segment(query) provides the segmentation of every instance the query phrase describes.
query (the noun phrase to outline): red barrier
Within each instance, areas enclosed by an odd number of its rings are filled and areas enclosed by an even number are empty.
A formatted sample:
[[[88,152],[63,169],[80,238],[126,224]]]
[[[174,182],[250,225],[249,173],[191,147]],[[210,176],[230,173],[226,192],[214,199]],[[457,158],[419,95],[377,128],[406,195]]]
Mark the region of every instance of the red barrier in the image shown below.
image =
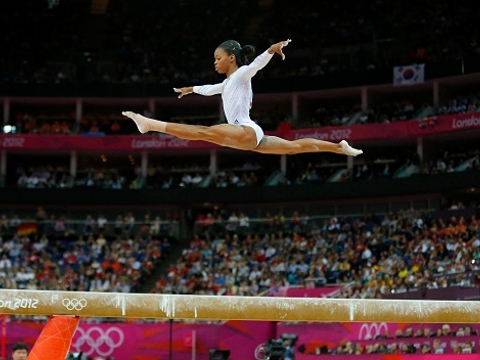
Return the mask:
[[[196,149],[211,149],[219,146],[201,141],[188,141],[161,134],[153,135],[121,135],[99,136],[77,135],[41,135],[19,134],[0,134],[0,149],[25,150],[64,150],[115,151],[130,151]],[[294,130],[280,136],[291,140],[309,137],[336,142],[341,140],[360,141],[385,139],[412,138],[444,133],[480,129],[480,112],[455,115],[450,115],[425,119],[388,123],[357,125],[338,127],[326,127],[310,129]],[[276,132],[269,132],[269,134],[280,135]]]

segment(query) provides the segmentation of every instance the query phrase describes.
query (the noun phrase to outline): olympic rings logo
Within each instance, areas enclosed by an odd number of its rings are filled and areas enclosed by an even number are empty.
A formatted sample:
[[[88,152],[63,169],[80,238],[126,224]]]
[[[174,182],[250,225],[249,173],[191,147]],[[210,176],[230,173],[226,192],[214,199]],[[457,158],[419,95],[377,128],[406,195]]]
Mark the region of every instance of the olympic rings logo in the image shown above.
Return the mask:
[[[70,299],[68,298],[64,298],[62,302],[63,306],[68,310],[71,311],[75,310],[80,311],[84,309],[87,305],[87,300],[83,299],[78,299],[74,298]]]
[[[381,323],[363,323],[361,327],[358,335],[358,339],[361,340],[369,340],[374,339],[378,336],[384,334],[388,331],[388,327],[387,323],[383,322]]]
[[[105,330],[98,326],[93,326],[85,330],[81,327],[77,328],[75,335],[79,334],[78,338],[74,339],[73,346],[76,352],[81,352],[87,356],[92,355],[106,357],[111,355],[115,349],[119,348],[124,343],[125,337],[123,331],[117,327],[110,327]]]

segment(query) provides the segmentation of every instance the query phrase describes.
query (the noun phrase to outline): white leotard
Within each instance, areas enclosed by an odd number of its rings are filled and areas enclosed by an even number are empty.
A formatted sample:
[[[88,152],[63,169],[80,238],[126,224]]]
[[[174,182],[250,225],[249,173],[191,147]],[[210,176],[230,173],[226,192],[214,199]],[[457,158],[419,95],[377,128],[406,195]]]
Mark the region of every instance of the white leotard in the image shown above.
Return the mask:
[[[263,131],[250,117],[250,110],[252,105],[253,95],[251,82],[251,78],[260,70],[268,64],[273,55],[266,51],[254,59],[250,64],[239,67],[231,76],[227,78],[221,83],[212,85],[194,86],[193,91],[198,94],[209,96],[221,93],[223,106],[227,122],[232,125],[243,126],[248,126],[254,129],[257,137],[257,146],[263,137]]]

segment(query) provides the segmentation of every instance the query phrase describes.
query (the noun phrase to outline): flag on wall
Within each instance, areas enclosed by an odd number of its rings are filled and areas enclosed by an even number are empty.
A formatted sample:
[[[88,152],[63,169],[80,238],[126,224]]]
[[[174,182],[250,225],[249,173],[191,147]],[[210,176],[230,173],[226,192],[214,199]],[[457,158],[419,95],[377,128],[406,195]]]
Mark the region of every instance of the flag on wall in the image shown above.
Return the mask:
[[[27,236],[31,234],[36,233],[38,230],[38,224],[36,223],[23,223],[19,225],[18,224],[17,233],[20,236]]]
[[[417,65],[404,66],[400,66],[394,67],[393,72],[393,86],[401,86],[419,84],[424,82],[425,74],[425,64],[415,64]]]

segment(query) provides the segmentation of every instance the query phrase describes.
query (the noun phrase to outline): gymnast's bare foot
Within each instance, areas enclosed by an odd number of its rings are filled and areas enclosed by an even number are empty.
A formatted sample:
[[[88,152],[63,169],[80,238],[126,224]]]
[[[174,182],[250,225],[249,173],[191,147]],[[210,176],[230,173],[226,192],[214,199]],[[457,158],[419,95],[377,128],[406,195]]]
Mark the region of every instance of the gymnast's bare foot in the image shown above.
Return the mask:
[[[125,111],[121,114],[133,120],[137,126],[138,129],[141,134],[145,133],[151,130],[149,124],[151,120],[147,118],[142,115],[129,111]]]
[[[353,156],[355,157],[361,154],[363,154],[363,151],[358,149],[356,149],[350,146],[347,141],[343,140],[339,143],[339,144],[342,150],[345,155]]]

